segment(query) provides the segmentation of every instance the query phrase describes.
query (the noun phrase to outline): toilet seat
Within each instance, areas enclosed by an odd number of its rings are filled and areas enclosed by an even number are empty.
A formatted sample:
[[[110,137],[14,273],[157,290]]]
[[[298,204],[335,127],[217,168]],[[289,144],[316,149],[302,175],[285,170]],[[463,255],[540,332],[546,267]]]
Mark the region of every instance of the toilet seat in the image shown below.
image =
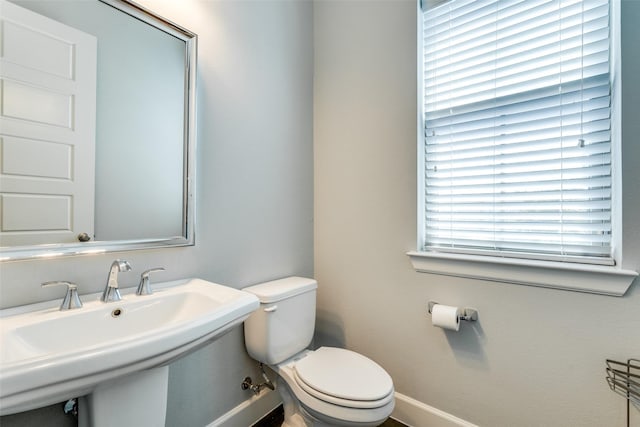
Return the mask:
[[[298,386],[314,397],[329,403],[346,407],[362,409],[377,408],[385,405],[394,399],[393,386],[392,380],[386,371],[371,359],[357,353],[344,349],[328,347],[322,347],[317,350],[309,353],[303,358],[298,360],[293,367],[294,378]]]
[[[323,393],[308,385],[295,371],[302,370],[305,374],[305,366],[316,372],[325,376],[330,372],[336,377],[336,372],[341,372],[346,381],[353,383],[363,371],[359,368],[355,368],[356,374],[344,373],[342,369],[336,365],[319,367],[333,359],[329,356],[320,356],[317,360],[315,354],[334,355],[338,352],[344,352],[353,353],[347,350],[328,347],[322,347],[314,351],[306,350],[278,364],[270,366],[279,374],[278,386],[281,390],[285,389],[291,392],[302,409],[317,419],[331,425],[366,427],[378,426],[390,415],[395,405],[395,397],[392,381],[386,396],[378,400],[360,400],[368,397],[384,394],[381,390],[386,387],[374,387],[378,393],[362,392],[362,382],[360,388],[361,392],[353,392],[359,388],[342,388],[342,394],[334,389],[325,389],[330,393]],[[377,368],[372,368],[371,377],[378,378],[382,385],[386,381],[379,378],[389,377],[387,373],[377,364],[364,356],[355,353],[360,366],[370,367],[373,363]],[[307,375],[306,379],[318,387],[322,386],[321,381],[315,381]],[[352,399],[343,399],[334,395],[351,395]],[[350,394],[344,391],[350,389]],[[308,359],[306,363],[299,364]],[[379,368],[384,374],[379,373]]]

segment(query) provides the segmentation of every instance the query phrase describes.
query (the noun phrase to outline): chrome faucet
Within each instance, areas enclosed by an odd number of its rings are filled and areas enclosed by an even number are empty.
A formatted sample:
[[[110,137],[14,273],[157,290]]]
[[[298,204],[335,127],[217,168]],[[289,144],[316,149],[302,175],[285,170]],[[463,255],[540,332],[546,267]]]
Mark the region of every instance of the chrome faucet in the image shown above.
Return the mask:
[[[136,293],[138,295],[149,295],[154,294],[150,287],[150,274],[155,272],[164,271],[165,269],[161,267],[157,268],[153,268],[149,270],[144,271],[141,275],[140,281]]]
[[[82,303],[78,295],[77,289],[77,285],[73,283],[65,281],[51,281],[42,283],[41,287],[60,286],[67,286],[67,291],[63,300],[59,308],[60,311],[64,311],[68,310],[77,309],[82,307]]]
[[[106,286],[101,297],[101,301],[106,302],[117,301],[122,300],[118,289],[118,272],[124,272],[132,270],[130,264],[126,261],[121,260],[117,259],[112,264],[110,268]]]

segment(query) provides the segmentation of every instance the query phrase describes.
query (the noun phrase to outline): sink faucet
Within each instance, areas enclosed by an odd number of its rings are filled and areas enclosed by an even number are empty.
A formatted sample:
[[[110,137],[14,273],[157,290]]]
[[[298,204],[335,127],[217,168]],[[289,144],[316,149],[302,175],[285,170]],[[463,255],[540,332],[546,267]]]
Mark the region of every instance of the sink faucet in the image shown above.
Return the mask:
[[[42,283],[41,287],[60,286],[58,285],[67,286],[67,291],[65,296],[59,308],[60,311],[64,311],[68,310],[77,309],[82,307],[82,303],[78,295],[77,289],[77,285],[73,283],[65,281],[50,281]]]
[[[111,265],[106,285],[101,298],[101,301],[106,302],[117,301],[122,300],[118,289],[118,272],[124,272],[132,270],[130,265],[127,261],[116,259]]]

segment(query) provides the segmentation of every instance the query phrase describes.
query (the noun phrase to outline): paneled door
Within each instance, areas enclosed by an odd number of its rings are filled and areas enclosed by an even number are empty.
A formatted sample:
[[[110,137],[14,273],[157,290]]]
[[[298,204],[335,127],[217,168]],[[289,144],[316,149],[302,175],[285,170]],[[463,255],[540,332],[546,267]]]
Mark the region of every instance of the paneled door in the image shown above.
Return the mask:
[[[92,238],[94,233],[95,129],[96,117],[96,67],[97,41],[95,37],[3,0],[0,0],[0,103],[0,246],[6,246],[77,242],[79,233],[85,233]]]

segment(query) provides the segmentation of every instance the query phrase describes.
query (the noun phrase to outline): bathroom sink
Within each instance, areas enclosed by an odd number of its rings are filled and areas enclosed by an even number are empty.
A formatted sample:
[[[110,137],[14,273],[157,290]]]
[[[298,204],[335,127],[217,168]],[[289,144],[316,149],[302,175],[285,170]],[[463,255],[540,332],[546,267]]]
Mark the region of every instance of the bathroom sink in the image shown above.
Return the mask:
[[[198,279],[190,279],[155,284],[153,295],[139,296],[129,290],[124,290],[122,301],[106,303],[84,297],[84,306],[78,310],[58,311],[59,301],[15,308],[0,311],[0,415],[10,414],[43,406],[70,398],[89,394],[99,384],[144,370],[165,365],[204,345],[244,321],[260,305],[256,296],[243,291]]]

